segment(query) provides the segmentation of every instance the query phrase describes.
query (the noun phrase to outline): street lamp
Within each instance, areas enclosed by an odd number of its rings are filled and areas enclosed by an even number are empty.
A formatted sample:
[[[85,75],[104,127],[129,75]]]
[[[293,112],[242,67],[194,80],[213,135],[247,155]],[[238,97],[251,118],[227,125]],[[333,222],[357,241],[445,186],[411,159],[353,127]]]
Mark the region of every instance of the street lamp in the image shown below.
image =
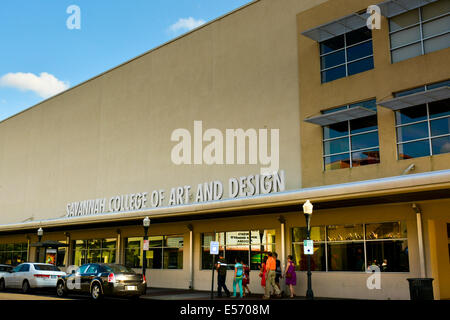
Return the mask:
[[[307,240],[310,240],[310,229],[311,231],[310,223],[311,215],[312,217],[313,206],[309,200],[307,200],[304,204],[303,206],[303,210],[306,221],[307,231]],[[311,278],[311,256],[309,253],[307,256],[307,290],[306,295],[307,299],[312,300],[314,297],[312,289]]]
[[[40,227],[37,231],[38,241],[39,245],[40,245],[42,238],[43,234],[43,229]],[[37,257],[37,262],[39,262],[40,254],[40,246],[39,247],[38,245],[36,253]]]
[[[144,235],[144,239],[143,258],[143,268],[142,273],[143,271],[143,275],[145,278],[147,264],[147,260],[146,256],[147,248],[145,248],[145,244],[148,240],[148,231],[150,224],[150,220],[148,216],[143,219]]]

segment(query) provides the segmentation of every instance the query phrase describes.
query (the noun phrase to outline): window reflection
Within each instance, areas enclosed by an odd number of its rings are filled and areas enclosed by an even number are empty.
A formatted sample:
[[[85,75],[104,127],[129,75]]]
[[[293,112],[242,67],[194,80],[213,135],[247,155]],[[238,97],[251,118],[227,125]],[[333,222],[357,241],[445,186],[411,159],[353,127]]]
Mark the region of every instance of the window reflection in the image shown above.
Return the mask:
[[[8,244],[0,244],[0,264],[4,264],[11,265],[15,266],[27,261],[28,243],[10,243]]]
[[[430,103],[407,108],[396,111],[396,123],[398,150],[398,155],[399,159],[408,159],[445,153],[450,152],[450,99],[447,99]],[[431,86],[421,87],[425,90],[430,90],[430,87],[434,88],[449,84],[446,82],[435,84]],[[404,93],[400,93],[395,96],[401,95]]]
[[[427,5],[407,12],[389,19],[392,62],[397,62],[428,53],[449,47],[450,41],[449,27],[450,13],[450,1],[437,1]]]
[[[73,263],[79,266],[83,264],[90,263],[115,263],[116,259],[116,243],[117,241],[114,237],[109,239],[101,239],[79,240],[73,240]]]
[[[357,30],[352,31],[345,34],[325,41],[320,43],[321,71],[322,83],[328,82],[351,75],[369,70],[374,68],[373,61],[372,32],[366,26]]]
[[[323,132],[324,164],[325,170],[331,170],[343,168],[347,168],[379,163],[380,162],[378,128],[376,115],[343,122],[323,127]],[[356,107],[359,106],[376,111],[376,103],[375,99],[369,100],[340,107],[322,112],[327,113],[343,109]]]
[[[168,236],[148,236],[149,244],[149,249],[146,253],[147,264],[147,268],[152,269],[183,269],[183,253],[184,239],[183,235],[172,235]],[[125,262],[127,267],[136,268],[141,268],[143,261],[143,237],[132,237],[125,240]]]
[[[251,270],[259,270],[260,265],[264,256],[269,252],[275,252],[275,230],[252,230],[251,232],[247,231],[233,231],[217,233],[215,239],[220,243],[219,251],[224,257],[231,270],[234,266],[236,257],[240,257],[246,263],[250,263]],[[212,269],[212,255],[210,255],[209,250],[210,242],[214,237],[213,233],[204,233],[202,236],[202,269]],[[249,235],[249,234],[251,234],[251,241]]]
[[[311,228],[311,236],[314,240],[314,253],[311,266],[313,271],[347,271],[364,272],[369,266],[376,265],[384,272],[409,272],[409,266],[407,232],[406,223],[396,221],[368,224],[337,225],[331,226],[317,226]],[[292,228],[292,251],[298,270],[306,271],[306,256],[304,255],[303,242],[306,238],[306,227]]]

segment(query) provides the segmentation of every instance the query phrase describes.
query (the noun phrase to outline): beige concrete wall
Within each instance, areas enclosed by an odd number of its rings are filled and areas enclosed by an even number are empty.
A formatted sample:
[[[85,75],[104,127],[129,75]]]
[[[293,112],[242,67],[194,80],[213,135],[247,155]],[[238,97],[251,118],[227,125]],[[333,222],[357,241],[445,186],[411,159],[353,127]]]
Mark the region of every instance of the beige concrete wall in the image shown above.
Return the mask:
[[[373,30],[374,69],[330,82],[322,84],[320,76],[320,60],[318,43],[302,35],[298,37],[299,67],[299,83],[301,130],[302,172],[302,186],[307,187],[341,183],[400,175],[410,164],[415,163],[415,172],[424,172],[436,170],[449,169],[450,154],[446,154],[403,160],[397,160],[395,123],[394,112],[384,107],[378,107],[378,118],[380,157],[380,163],[358,167],[324,171],[323,158],[323,135],[321,126],[303,122],[305,118],[320,114],[319,111],[375,98],[379,101],[392,98],[392,93],[449,79],[450,67],[447,61],[450,52],[450,48],[434,52],[392,64],[390,56],[389,33],[388,20],[383,17],[380,30]],[[298,33],[364,9],[375,3],[370,0],[333,0],[298,14]]]
[[[450,256],[448,246],[447,227],[447,223],[450,223],[450,201],[433,201],[421,204],[421,208],[423,219],[425,236],[426,258],[426,271],[427,277],[433,278],[434,295],[435,299],[450,299]]]
[[[65,215],[65,203],[164,188],[167,192],[172,187],[202,183],[217,179],[227,183],[229,177],[259,173],[260,165],[195,166],[189,165],[176,166],[171,161],[171,149],[176,143],[170,141],[172,131],[178,128],[188,128],[193,135],[193,120],[202,120],[205,128],[217,128],[223,131],[227,128],[280,129],[280,168],[286,169],[288,189],[298,188],[301,184],[300,162],[296,14],[301,11],[324,1],[314,0],[303,1],[291,0],[276,1],[264,0],[253,4],[85,83],[0,123],[0,224],[22,221],[29,218],[38,219],[56,218]]]

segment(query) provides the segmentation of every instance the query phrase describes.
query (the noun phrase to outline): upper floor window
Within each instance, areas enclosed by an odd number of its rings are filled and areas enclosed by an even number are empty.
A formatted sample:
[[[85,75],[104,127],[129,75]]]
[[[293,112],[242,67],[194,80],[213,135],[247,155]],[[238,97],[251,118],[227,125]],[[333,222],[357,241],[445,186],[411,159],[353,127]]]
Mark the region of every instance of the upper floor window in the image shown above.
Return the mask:
[[[407,159],[446,153],[450,153],[450,99],[445,99],[440,101],[436,101],[406,108],[396,111],[396,124],[398,155],[398,159]],[[403,92],[398,93],[394,96],[398,97],[423,91],[435,89],[436,88],[450,85],[450,81],[447,81],[432,85],[424,86]]]
[[[391,58],[393,63],[428,53],[450,47],[450,0],[441,0],[394,17],[389,20],[390,30]]]
[[[372,40],[372,32],[366,27],[358,29],[322,42],[320,43],[321,75],[322,83],[329,82],[341,78],[369,70],[374,68]]]
[[[325,170],[330,170],[342,168],[348,168],[377,163],[380,163],[377,115],[357,119],[345,121],[323,127],[323,136],[324,164]],[[324,114],[360,106],[376,111],[376,99],[365,101],[321,112]]]

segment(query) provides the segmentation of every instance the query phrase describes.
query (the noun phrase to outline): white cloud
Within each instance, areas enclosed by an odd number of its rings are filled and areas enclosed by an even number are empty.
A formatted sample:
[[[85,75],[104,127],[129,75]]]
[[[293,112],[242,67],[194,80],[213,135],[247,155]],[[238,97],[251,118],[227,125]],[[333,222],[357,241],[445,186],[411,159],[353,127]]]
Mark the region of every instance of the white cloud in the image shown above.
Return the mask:
[[[206,23],[205,22],[205,21],[201,19],[196,19],[192,17],[188,17],[190,18],[181,18],[175,23],[169,27],[169,30],[175,33],[181,31],[189,31],[198,27]]]
[[[10,73],[3,75],[0,79],[0,86],[15,88],[24,91],[32,91],[34,92],[43,98],[47,98],[57,94],[69,88],[69,83],[60,80],[51,74],[43,72],[38,76],[32,73],[25,73],[20,72],[16,73]]]

